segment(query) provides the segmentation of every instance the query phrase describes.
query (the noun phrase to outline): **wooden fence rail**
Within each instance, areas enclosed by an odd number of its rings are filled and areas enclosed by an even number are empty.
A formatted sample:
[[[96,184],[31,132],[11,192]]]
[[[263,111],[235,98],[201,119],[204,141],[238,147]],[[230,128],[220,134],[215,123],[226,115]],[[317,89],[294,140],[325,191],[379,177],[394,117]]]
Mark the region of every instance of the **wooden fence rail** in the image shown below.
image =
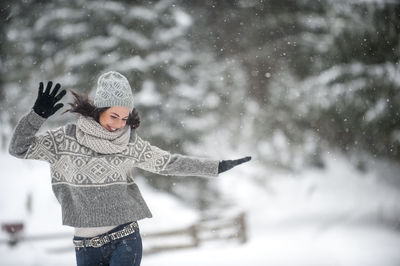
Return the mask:
[[[144,254],[152,254],[164,251],[198,247],[203,243],[208,241],[225,240],[230,240],[232,239],[237,240],[241,245],[248,241],[247,234],[246,217],[245,213],[240,213],[239,215],[229,218],[216,218],[203,220],[184,229],[158,232],[143,234],[143,238],[145,239],[146,248],[144,250]],[[183,236],[185,239],[176,239]],[[172,239],[174,241],[168,241],[168,239]],[[168,242],[172,242],[172,244],[168,244]]]
[[[248,239],[247,234],[246,216],[244,212],[232,217],[225,218],[217,217],[210,219],[204,219],[186,228],[174,230],[146,233],[141,232],[144,240],[144,254],[152,254],[165,251],[193,248],[200,246],[203,242],[222,240],[236,240],[241,244],[246,243]],[[6,244],[13,246],[25,241],[36,241],[64,239],[73,237],[69,234],[51,234],[28,236],[24,236],[21,232],[24,226],[20,223],[3,224],[2,229],[8,233],[9,239],[0,239],[0,244]],[[50,252],[66,252],[74,250],[70,244],[68,247],[51,248]]]

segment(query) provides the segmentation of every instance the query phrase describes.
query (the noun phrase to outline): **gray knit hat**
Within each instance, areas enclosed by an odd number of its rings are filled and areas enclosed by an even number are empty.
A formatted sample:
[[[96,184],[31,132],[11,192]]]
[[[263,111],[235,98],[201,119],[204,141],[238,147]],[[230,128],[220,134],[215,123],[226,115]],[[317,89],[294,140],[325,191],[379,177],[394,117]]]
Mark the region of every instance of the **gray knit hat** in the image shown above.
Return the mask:
[[[134,106],[133,96],[131,88],[129,83],[126,77],[119,73],[114,71],[110,71],[101,75],[98,80],[96,92],[94,100],[94,105],[99,108],[104,107],[119,106],[123,106],[128,108],[132,110]]]

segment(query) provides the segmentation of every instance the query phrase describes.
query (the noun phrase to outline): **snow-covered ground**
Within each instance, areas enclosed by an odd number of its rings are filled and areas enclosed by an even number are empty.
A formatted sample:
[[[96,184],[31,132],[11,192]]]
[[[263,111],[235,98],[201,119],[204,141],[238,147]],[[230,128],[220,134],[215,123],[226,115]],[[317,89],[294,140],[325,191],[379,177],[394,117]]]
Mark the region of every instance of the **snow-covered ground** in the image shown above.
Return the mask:
[[[326,265],[383,265],[388,266],[400,265],[400,188],[398,178],[399,167],[383,162],[369,161],[367,165],[369,171],[364,173],[359,171],[343,156],[336,154],[329,154],[324,157],[328,167],[324,169],[307,169],[295,174],[276,171],[271,171],[267,177],[260,176],[256,159],[244,167],[238,167],[221,175],[214,182],[232,205],[230,212],[245,210],[247,214],[249,240],[244,246],[234,241],[217,241],[203,244],[198,248],[145,256],[142,261],[143,266],[182,265]],[[59,206],[51,190],[49,169],[46,163],[15,159],[3,152],[0,156],[3,183],[0,189],[0,223],[22,220],[26,224],[25,235],[60,232],[70,236],[62,240],[39,242],[26,242],[11,248],[3,244],[0,245],[0,266],[16,265],[21,266],[74,265],[75,259],[71,242],[73,229],[61,225],[61,215]],[[139,185],[155,217],[140,222],[142,233],[185,227],[198,219],[198,214],[167,194],[155,191],[140,179]],[[59,253],[50,250],[71,247],[71,251]],[[31,195],[31,212],[27,210],[29,194]],[[0,232],[0,239],[5,239],[5,232]]]

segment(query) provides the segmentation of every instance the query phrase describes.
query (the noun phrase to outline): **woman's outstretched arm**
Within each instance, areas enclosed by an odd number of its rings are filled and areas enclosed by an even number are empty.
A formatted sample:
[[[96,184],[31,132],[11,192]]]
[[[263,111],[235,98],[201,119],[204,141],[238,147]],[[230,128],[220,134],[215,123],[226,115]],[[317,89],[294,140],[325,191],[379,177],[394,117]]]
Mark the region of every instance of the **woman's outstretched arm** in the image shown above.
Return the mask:
[[[140,155],[136,164],[137,167],[155,173],[164,175],[187,176],[194,176],[211,177],[216,176],[220,173],[228,170],[239,164],[249,161],[252,157],[247,157],[237,160],[233,160],[221,161],[198,157],[178,154],[172,154],[169,152],[152,145],[148,142],[143,140],[138,136],[136,134],[135,149]]]

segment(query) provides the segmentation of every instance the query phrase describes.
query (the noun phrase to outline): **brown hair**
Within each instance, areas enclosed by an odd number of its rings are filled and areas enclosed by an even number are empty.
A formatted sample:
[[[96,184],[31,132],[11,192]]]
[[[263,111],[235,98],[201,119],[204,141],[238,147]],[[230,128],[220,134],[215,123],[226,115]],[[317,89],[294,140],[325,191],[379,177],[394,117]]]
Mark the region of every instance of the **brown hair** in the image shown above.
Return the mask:
[[[71,90],[71,92],[74,98],[73,102],[68,104],[72,107],[64,112],[78,113],[86,117],[92,117],[95,121],[99,122],[99,118],[102,113],[110,107],[97,108],[93,103],[93,102],[89,100],[87,95],[82,95],[75,92]],[[137,129],[140,124],[140,119],[138,113],[134,107],[130,113],[126,125],[129,125],[133,129]]]

